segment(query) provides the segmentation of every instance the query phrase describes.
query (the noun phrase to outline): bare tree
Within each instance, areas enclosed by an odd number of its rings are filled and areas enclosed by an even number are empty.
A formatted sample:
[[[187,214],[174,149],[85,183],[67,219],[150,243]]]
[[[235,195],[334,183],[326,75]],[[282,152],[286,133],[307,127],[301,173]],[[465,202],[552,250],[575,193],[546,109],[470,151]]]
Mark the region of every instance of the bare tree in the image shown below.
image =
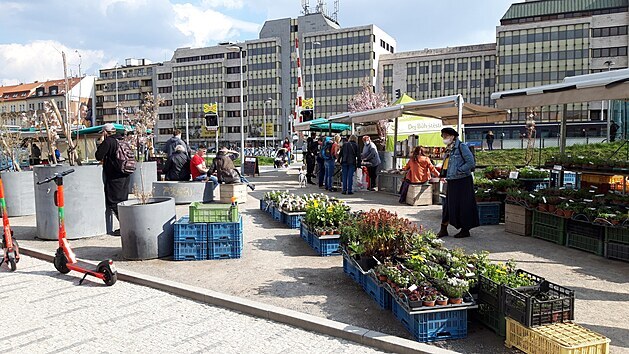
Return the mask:
[[[13,113],[7,112],[0,114],[0,149],[4,155],[9,158],[15,171],[22,171],[19,162],[16,156],[17,151],[20,147],[22,141],[21,132],[19,130],[12,130],[9,123],[15,121],[16,119],[20,119],[21,114],[13,112]]]

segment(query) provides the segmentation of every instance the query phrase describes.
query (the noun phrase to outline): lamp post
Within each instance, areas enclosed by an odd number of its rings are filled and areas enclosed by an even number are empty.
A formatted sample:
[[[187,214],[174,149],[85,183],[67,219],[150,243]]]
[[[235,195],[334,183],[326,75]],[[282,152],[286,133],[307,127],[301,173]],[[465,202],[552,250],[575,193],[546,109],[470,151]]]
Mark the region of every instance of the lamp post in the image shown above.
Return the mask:
[[[312,120],[316,119],[315,112],[315,76],[314,55],[314,46],[317,45],[321,45],[321,43],[317,41],[313,41],[312,43],[311,41],[311,63],[312,85],[312,98],[313,102],[311,103],[313,104],[312,111]],[[292,141],[292,137],[291,135],[291,139]]]
[[[270,98],[268,98],[268,99],[264,101],[263,117],[264,121],[264,128],[263,126],[264,134],[264,151],[266,155],[267,147],[267,130],[266,111],[266,105],[272,103],[272,99]]]
[[[118,63],[116,63],[115,68],[115,88],[116,110],[116,123],[119,124],[120,122],[119,118],[119,114],[118,87]]]
[[[608,101],[608,111],[606,136],[607,138],[607,142],[610,142],[610,138],[611,118],[611,101],[612,100]],[[604,65],[606,65],[608,69],[608,73],[611,69],[611,66],[615,65],[615,62],[611,61],[612,60],[608,60],[604,62]],[[604,117],[603,114],[604,102],[605,101],[602,101],[601,114],[601,121]]]
[[[240,65],[239,69],[240,77],[240,144],[241,172],[244,176],[244,160],[245,156],[244,151],[244,102],[243,67],[243,47],[237,44],[228,42],[229,43],[220,43],[220,45],[225,45],[227,50],[239,53]]]

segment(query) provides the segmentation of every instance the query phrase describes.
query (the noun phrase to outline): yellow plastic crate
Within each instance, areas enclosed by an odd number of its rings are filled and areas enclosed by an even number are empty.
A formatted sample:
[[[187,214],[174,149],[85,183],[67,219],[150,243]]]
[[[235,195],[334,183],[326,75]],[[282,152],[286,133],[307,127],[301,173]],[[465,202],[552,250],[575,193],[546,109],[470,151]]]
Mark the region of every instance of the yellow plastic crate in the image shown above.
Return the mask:
[[[610,340],[603,336],[574,323],[558,323],[531,328],[527,328],[518,322],[506,316],[506,338],[505,345],[509,348],[515,347],[528,354],[608,354]]]

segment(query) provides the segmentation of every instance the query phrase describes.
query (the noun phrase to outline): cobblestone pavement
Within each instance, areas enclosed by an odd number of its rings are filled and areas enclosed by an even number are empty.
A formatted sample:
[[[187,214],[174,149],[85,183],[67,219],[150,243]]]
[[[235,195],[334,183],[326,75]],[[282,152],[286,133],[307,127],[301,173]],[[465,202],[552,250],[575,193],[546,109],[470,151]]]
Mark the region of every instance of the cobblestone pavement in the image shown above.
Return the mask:
[[[72,272],[64,276],[55,271],[52,264],[29,257],[23,257],[16,273],[9,273],[4,266],[0,274],[0,298],[3,303],[1,314],[4,319],[3,330],[0,334],[0,351],[4,353],[100,353],[139,352],[234,353],[375,353],[379,351],[347,341],[298,329],[293,327],[188,300],[156,290],[119,281],[112,287],[107,287],[100,281],[90,277],[82,285],[78,285],[80,274]]]

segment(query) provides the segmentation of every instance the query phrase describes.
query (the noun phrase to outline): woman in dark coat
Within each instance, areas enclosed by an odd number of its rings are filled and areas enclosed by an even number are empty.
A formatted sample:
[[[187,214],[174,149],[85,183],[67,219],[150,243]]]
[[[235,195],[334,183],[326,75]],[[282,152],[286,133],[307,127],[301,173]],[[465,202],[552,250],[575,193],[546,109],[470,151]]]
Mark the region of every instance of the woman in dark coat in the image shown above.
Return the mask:
[[[442,169],[442,176],[445,176],[447,184],[446,200],[443,205],[442,214],[442,221],[441,228],[438,234],[439,237],[448,236],[447,226],[451,225],[460,230],[462,230],[453,237],[460,238],[471,236],[469,230],[480,225],[477,206],[475,198],[472,174],[472,170],[475,166],[474,158],[469,148],[458,139],[459,134],[453,128],[445,128],[441,131],[444,144],[446,144],[446,155]]]

